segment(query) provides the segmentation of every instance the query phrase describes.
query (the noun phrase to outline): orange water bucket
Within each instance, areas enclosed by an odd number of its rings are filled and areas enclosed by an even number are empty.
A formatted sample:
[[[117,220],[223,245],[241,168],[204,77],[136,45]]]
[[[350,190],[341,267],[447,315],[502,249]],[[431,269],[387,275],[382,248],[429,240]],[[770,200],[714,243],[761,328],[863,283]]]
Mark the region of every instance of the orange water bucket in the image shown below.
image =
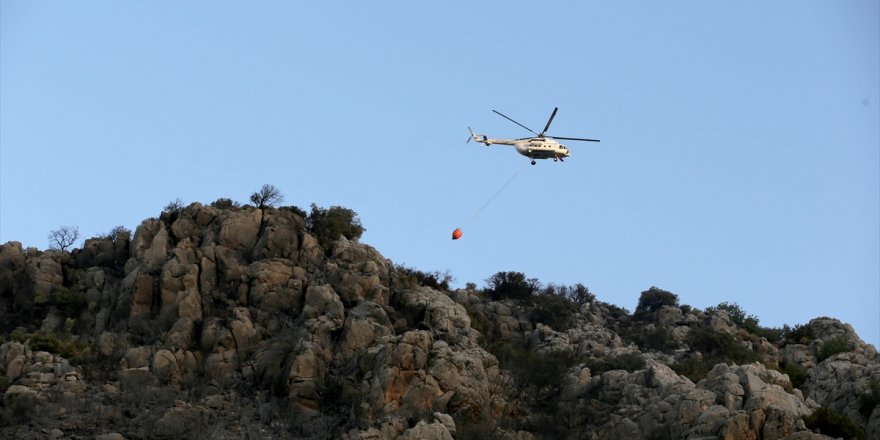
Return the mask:
[[[452,233],[452,240],[456,240],[461,238],[463,234],[460,228],[456,228]]]

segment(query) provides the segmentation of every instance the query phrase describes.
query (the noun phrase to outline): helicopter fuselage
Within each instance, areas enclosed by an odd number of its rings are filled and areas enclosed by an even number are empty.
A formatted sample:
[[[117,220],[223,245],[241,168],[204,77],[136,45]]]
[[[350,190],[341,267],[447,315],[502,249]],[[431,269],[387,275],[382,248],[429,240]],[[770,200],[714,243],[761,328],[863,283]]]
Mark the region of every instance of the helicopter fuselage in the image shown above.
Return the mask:
[[[551,138],[547,137],[539,137],[523,139],[491,139],[484,137],[474,139],[488,146],[493,144],[502,145],[510,145],[514,147],[518,153],[531,159],[547,159],[562,160],[570,156],[570,152],[566,146]]]

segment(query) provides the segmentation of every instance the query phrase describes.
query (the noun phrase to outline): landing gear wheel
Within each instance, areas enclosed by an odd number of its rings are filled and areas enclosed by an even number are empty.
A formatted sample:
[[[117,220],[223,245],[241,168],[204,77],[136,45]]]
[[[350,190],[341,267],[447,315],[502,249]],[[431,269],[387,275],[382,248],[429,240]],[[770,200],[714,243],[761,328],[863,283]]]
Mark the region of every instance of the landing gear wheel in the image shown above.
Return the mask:
[[[531,162],[531,165],[535,165],[536,163],[535,159],[534,161],[533,159]]]

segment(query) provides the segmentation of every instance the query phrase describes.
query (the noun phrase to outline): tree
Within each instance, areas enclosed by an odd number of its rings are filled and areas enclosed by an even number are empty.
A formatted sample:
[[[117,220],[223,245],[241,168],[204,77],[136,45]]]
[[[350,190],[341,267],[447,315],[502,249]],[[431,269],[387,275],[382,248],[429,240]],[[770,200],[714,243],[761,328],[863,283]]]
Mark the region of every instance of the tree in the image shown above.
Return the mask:
[[[184,208],[183,201],[179,198],[178,198],[168,203],[164,208],[163,212],[175,215],[179,214]]]
[[[595,300],[595,295],[589,291],[589,290],[584,284],[578,283],[570,290],[569,294],[569,298],[577,304],[580,305],[591,303]]]
[[[540,288],[540,284],[536,278],[527,279],[525,275],[521,272],[512,272],[498,272],[486,280],[488,289],[487,293],[492,300],[509,299],[518,299],[527,298],[535,294]]]
[[[338,206],[333,206],[328,209],[322,208],[313,203],[311,205],[311,212],[306,221],[309,231],[317,237],[323,243],[328,244],[337,239],[341,235],[348,239],[359,239],[362,234],[365,230],[361,224],[356,211]]]
[[[250,197],[250,199],[258,208],[263,209],[269,207],[273,207],[274,205],[282,202],[284,198],[279,189],[269,184],[264,184],[258,192],[253,193]]]
[[[102,237],[110,240],[114,243],[129,241],[132,233],[130,229],[120,225],[115,227]]]
[[[651,315],[665,306],[669,306],[678,307],[678,295],[653,286],[647,290],[642,292],[636,309],[634,314],[639,318]]]
[[[750,332],[757,334],[759,329],[759,320],[757,316],[752,314],[747,314],[745,310],[740,305],[735,302],[725,302],[719,303],[716,307],[717,310],[722,310],[726,311],[730,320],[738,326],[745,329]]]
[[[79,237],[78,227],[72,226],[62,226],[58,229],[50,232],[48,236],[49,244],[50,249],[65,251],[67,247],[73,245]]]

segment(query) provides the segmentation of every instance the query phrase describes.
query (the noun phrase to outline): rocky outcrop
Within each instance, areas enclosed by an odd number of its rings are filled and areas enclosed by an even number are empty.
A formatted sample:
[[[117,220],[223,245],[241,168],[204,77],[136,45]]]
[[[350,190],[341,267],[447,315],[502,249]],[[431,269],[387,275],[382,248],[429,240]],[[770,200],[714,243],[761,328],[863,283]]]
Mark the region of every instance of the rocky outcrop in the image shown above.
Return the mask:
[[[806,429],[802,420],[818,407],[816,403],[791,390],[791,385],[786,376],[757,364],[738,366],[717,364],[705,379],[696,384],[677,374],[668,367],[654,361],[649,361],[646,369],[629,373],[617,370],[590,377],[585,375],[582,368],[573,369],[565,379],[566,385],[558,410],[570,426],[582,426],[588,424],[585,418],[605,413],[595,432],[601,438],[713,438],[738,439],[780,438]]]
[[[875,349],[861,341],[849,326],[827,317],[811,321],[803,339],[775,345],[738,327],[723,310],[700,312],[665,305],[643,323],[620,309],[597,301],[557,308],[558,302],[539,304],[539,299],[490,301],[474,289],[449,292],[419,285],[372,247],[343,237],[329,241],[312,236],[295,209],[217,208],[197,204],[144,221],[133,234],[91,239],[74,252],[26,250],[16,242],[0,246],[0,395],[0,438],[271,438],[438,439],[630,438],[823,439],[803,422],[819,406],[836,410],[875,437],[880,430],[880,408],[867,413],[862,399],[880,379],[880,365]],[[676,372],[718,355],[693,335],[757,353],[749,362],[717,362],[694,379]],[[805,371],[803,386],[774,368],[780,364]],[[829,355],[832,342],[846,348]]]

